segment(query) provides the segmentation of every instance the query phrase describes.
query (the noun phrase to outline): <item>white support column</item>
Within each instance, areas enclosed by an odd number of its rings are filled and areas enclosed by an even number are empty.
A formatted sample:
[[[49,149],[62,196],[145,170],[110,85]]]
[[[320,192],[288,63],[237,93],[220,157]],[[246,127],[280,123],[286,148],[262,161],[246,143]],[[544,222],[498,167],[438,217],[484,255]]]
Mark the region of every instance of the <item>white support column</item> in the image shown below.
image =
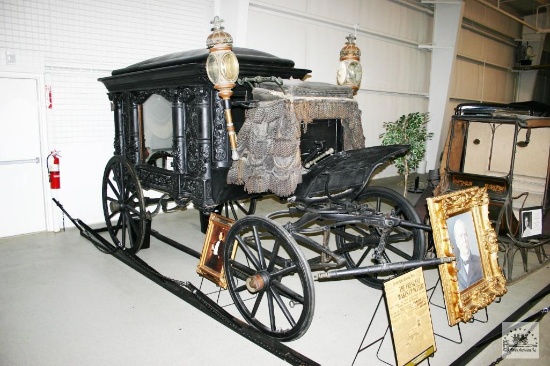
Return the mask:
[[[224,20],[223,27],[224,25],[226,31],[232,35],[234,42],[233,46],[240,47],[246,47],[246,40],[249,9],[249,0],[214,0],[214,10],[218,16]]]
[[[428,131],[434,133],[433,139],[427,142],[427,149],[426,153],[427,163],[427,169],[439,168],[439,156],[442,149],[442,143],[446,137],[441,134],[446,135],[449,124],[445,115],[446,108],[449,100],[449,92],[452,72],[456,57],[456,48],[458,36],[462,23],[463,9],[464,5],[463,1],[437,1],[435,6],[433,32],[433,41],[431,65],[429,95],[428,111],[430,115],[430,121],[428,124]]]

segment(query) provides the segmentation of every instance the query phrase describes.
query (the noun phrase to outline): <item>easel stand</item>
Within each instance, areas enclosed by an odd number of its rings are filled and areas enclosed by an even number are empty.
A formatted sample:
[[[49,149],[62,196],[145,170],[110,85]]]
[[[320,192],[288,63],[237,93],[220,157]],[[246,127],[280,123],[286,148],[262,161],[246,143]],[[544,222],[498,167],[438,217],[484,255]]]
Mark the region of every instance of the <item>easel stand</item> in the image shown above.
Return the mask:
[[[379,345],[376,354],[377,358],[382,362],[388,365],[393,366],[393,364],[381,359],[379,354],[381,348],[388,333],[390,326],[386,311],[384,313],[387,325],[386,329],[383,335],[365,346],[363,346],[366,340],[368,334],[373,323],[375,318],[379,312],[380,306],[384,298],[384,294],[382,293],[379,299],[373,315],[370,320],[369,324],[361,342],[360,346],[352,363],[354,365],[360,353],[379,343]]]
[[[445,306],[437,304],[432,301],[436,289],[439,288],[441,291],[441,295],[443,295],[442,289],[441,283],[441,279],[439,277],[435,285],[427,290],[427,292],[431,292],[429,299],[429,304],[441,309],[446,310]],[[457,340],[449,338],[438,333],[434,332],[434,335],[454,343],[457,344],[462,344],[463,340],[460,326],[459,322],[456,327],[457,328],[458,336]],[[470,324],[476,321],[482,323],[487,323],[489,321],[487,307],[484,308],[485,314],[485,320],[479,320],[474,317],[470,320]],[[444,302],[443,296],[442,297]]]
[[[214,291],[204,292],[204,294],[210,297],[215,296],[216,296],[216,300],[215,300],[219,305],[220,296],[223,289],[221,287],[217,286],[216,285],[216,289]],[[199,290],[203,291],[203,285],[205,278],[203,277],[201,277],[201,281],[199,286]]]

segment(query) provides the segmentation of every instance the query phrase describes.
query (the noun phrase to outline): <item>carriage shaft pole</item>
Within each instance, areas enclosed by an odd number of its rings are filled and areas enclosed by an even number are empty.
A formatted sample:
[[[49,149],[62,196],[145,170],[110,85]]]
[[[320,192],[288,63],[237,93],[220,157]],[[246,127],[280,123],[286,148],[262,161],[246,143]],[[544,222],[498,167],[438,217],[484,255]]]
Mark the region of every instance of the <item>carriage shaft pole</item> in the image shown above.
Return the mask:
[[[413,260],[402,262],[388,263],[352,269],[333,270],[322,273],[318,273],[314,276],[316,280],[327,280],[338,279],[355,276],[376,273],[380,273],[394,271],[402,271],[413,268],[422,267],[426,267],[448,263],[454,261],[454,257],[443,257],[439,258],[420,260]]]

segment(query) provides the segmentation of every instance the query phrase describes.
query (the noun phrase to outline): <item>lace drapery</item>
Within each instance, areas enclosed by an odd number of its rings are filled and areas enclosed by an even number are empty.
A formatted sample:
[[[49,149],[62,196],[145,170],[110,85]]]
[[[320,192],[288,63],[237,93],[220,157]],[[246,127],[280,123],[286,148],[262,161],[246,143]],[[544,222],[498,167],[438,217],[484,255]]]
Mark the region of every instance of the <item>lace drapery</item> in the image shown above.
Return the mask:
[[[259,100],[258,106],[247,110],[244,123],[238,135],[238,150],[240,159],[234,162],[228,173],[227,183],[232,184],[244,185],[245,190],[250,193],[262,193],[271,192],[281,197],[291,196],[302,179],[302,172],[300,146],[301,127],[307,131],[307,124],[316,119],[342,119],[344,149],[349,150],[363,148],[365,143],[361,122],[361,112],[349,88],[320,83],[296,82],[287,86],[284,93],[278,92],[275,88],[254,88],[254,99]]]

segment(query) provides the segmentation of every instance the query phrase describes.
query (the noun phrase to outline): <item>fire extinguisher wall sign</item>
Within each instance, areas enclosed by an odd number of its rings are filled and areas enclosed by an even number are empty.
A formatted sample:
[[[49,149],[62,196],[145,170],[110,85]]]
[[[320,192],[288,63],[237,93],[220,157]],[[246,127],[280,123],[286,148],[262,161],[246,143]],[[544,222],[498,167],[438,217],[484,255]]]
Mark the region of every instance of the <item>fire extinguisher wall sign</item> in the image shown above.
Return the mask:
[[[48,169],[50,185],[50,189],[60,189],[60,174],[59,165],[60,159],[59,161],[60,156],[59,151],[53,150],[48,157]],[[52,159],[49,158],[52,157]]]

